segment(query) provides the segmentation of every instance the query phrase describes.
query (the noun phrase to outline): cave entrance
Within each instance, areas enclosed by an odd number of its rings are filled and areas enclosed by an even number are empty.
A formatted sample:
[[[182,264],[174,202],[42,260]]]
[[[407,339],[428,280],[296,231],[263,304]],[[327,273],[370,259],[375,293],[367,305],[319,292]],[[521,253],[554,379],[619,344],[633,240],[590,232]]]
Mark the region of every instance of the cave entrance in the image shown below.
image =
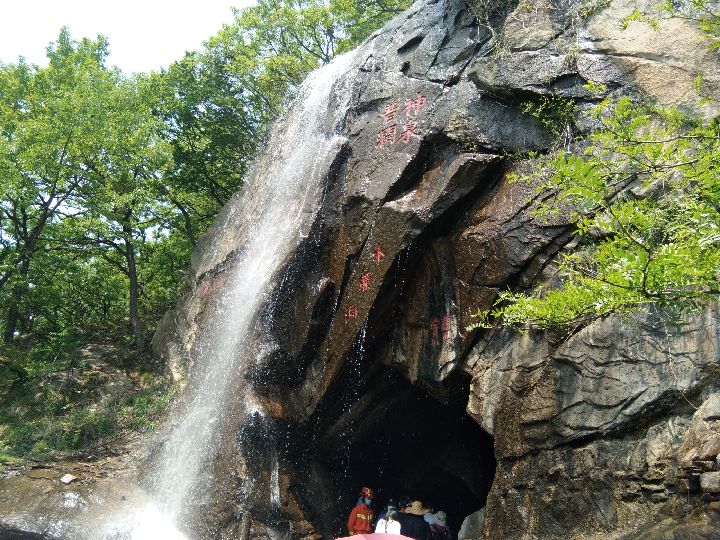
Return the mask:
[[[387,369],[376,380],[375,389],[364,394],[346,413],[337,430],[333,455],[324,457],[336,484],[338,500],[348,513],[356,501],[358,488],[368,485],[376,490],[375,509],[379,513],[391,498],[396,501],[403,496],[422,501],[427,507],[447,512],[450,529],[456,535],[465,517],[483,507],[493,480],[495,469],[493,438],[478,425],[465,411],[468,381],[459,379],[446,385],[446,395],[455,397],[454,401],[442,402],[414,386],[397,372]],[[345,523],[338,519],[337,531],[344,531]]]

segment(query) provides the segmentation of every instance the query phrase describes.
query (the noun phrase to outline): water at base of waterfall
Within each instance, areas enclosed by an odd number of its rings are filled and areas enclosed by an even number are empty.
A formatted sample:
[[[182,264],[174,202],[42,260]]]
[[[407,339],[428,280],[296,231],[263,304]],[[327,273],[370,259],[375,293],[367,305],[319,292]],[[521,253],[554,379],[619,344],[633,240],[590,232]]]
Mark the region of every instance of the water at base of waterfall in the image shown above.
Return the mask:
[[[136,510],[130,515],[120,519],[114,523],[107,526],[105,530],[101,531],[101,536],[106,540],[189,540],[187,536],[178,530],[170,518],[151,503],[147,506]]]

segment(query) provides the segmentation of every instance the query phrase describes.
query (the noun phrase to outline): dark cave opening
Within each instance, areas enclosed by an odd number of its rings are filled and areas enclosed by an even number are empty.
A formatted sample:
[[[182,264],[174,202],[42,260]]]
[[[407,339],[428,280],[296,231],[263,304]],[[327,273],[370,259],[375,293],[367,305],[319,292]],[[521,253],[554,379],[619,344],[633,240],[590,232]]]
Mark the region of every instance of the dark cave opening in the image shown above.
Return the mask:
[[[494,477],[495,463],[492,438],[466,413],[464,399],[444,404],[412,384],[392,369],[386,369],[380,375],[374,390],[364,395],[332,431],[332,443],[322,445],[324,451],[321,457],[333,481],[337,496],[338,512],[333,524],[334,533],[343,536],[347,533],[345,519],[356,502],[359,489],[364,486],[372,487],[376,493],[374,505],[376,514],[383,510],[389,499],[397,500],[404,496],[421,501],[428,507],[446,512],[451,530],[455,538],[465,517],[483,507]]]

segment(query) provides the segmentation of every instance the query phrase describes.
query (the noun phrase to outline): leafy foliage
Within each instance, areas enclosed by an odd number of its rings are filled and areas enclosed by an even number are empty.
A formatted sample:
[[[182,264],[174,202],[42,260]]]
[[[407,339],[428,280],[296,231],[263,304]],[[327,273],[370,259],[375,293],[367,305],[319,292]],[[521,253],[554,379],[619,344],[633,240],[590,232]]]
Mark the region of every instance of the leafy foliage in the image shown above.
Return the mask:
[[[501,317],[506,325],[546,327],[569,325],[610,314],[632,311],[653,304],[675,313],[694,308],[704,300],[720,295],[720,119],[705,121],[685,115],[674,109],[635,103],[624,97],[615,104],[604,102],[596,111],[601,128],[591,134],[587,146],[579,155],[557,152],[542,160],[533,180],[540,181],[540,189],[552,194],[539,209],[540,215],[569,211],[579,239],[579,246],[560,261],[558,270],[563,282],[536,295],[504,292],[493,310],[478,313],[480,325],[488,324],[490,318]]]
[[[128,77],[107,65],[108,41],[104,38],[74,40],[65,28],[48,48],[48,65],[0,64],[0,327],[5,348],[0,349],[0,455],[9,458],[82,448],[123,428],[150,429],[171,394],[159,383],[135,393],[131,403],[119,399],[96,406],[93,384],[61,386],[43,383],[66,372],[84,373],[73,352],[84,343],[108,341],[133,348],[142,358],[151,331],[181,291],[192,248],[231,195],[242,187],[243,178],[263,140],[266,127],[279,112],[309,71],[351,48],[412,2],[408,0],[260,0],[255,6],[235,13],[235,21],[212,36],[201,50],[191,52],[160,73]]]
[[[535,99],[527,101],[521,104],[521,109],[526,113],[536,118],[545,129],[555,138],[565,133],[569,133],[575,116],[576,108],[574,101],[556,96],[552,95],[539,95]]]
[[[75,41],[64,28],[57,41],[48,48],[49,65],[42,68],[21,63],[0,67],[0,99],[2,111],[0,138],[0,236],[3,240],[1,253],[0,296],[5,307],[4,341],[10,344],[18,333],[29,334],[42,328],[48,331],[62,330],[66,321],[47,305],[67,283],[48,280],[50,269],[83,269],[85,276],[106,272],[108,263],[116,267],[127,281],[127,302],[133,334],[138,348],[144,347],[142,324],[138,310],[140,294],[136,261],[136,246],[157,223],[154,215],[166,205],[157,195],[158,177],[169,163],[170,155],[160,136],[163,125],[155,116],[143,90],[143,80],[125,78],[116,70],[106,68],[107,43],[105,39]],[[90,322],[77,320],[80,311],[74,309],[75,323]]]

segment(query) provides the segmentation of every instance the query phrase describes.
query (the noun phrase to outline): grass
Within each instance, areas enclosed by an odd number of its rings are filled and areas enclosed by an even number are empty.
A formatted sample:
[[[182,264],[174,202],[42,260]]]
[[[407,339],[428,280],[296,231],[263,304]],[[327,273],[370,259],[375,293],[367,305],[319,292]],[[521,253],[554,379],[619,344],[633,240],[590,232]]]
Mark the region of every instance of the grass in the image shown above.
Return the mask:
[[[45,351],[34,348],[27,350],[12,349],[0,352],[0,465],[24,459],[43,460],[51,458],[59,452],[72,453],[90,449],[126,431],[144,432],[154,430],[178,389],[169,384],[145,358],[118,358],[116,367],[123,367],[133,385],[127,392],[115,397],[105,396],[101,390],[105,382],[100,374],[84,363],[77,353],[70,350],[55,351],[49,358]]]

